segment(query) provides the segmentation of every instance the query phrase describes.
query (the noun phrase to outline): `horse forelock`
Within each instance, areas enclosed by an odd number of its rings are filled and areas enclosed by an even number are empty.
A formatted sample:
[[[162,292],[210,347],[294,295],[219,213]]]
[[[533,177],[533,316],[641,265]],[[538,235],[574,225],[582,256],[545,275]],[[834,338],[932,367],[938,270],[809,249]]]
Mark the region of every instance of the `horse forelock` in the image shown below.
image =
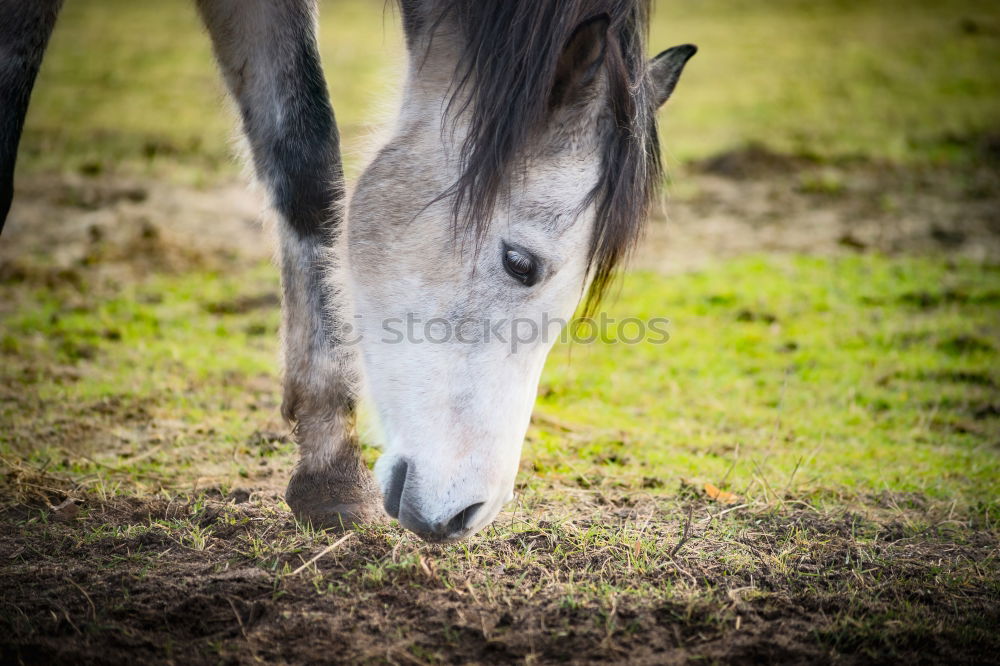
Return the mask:
[[[532,137],[550,121],[549,95],[554,83],[560,54],[578,25],[591,18],[604,15],[609,18],[608,41],[605,53],[606,103],[610,118],[600,139],[601,168],[599,180],[587,198],[597,211],[587,262],[593,277],[586,308],[595,308],[617,268],[637,242],[662,174],[652,91],[646,68],[645,45],[650,0],[506,0],[497,3],[480,0],[399,0],[409,45],[433,43],[433,33],[445,24],[459,36],[460,46],[447,102],[450,118],[464,117],[467,127],[461,150],[461,175],[439,198],[451,197],[456,232],[460,226],[483,235],[497,205],[505,196],[513,166],[525,152]],[[428,31],[431,37],[421,42],[414,37],[415,31]]]

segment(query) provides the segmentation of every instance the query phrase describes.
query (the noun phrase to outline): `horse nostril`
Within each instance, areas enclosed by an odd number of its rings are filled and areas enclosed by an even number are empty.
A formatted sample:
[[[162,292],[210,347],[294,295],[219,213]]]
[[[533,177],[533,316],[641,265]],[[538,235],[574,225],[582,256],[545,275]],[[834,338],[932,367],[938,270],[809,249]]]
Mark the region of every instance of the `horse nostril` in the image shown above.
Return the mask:
[[[447,520],[437,521],[428,520],[422,513],[419,504],[410,504],[407,499],[399,502],[398,511],[398,519],[401,525],[429,541],[437,542],[460,538],[467,532],[477,513],[484,504],[481,502],[470,505]],[[390,506],[388,497],[385,506]]]
[[[384,499],[384,508],[389,515],[394,518],[398,518],[402,494],[403,492],[408,471],[408,463],[404,460],[400,460],[392,467],[391,476],[386,491]]]
[[[478,510],[483,506],[483,502],[478,502],[467,507],[454,516],[447,524],[446,533],[448,535],[455,534],[466,530],[469,526]]]

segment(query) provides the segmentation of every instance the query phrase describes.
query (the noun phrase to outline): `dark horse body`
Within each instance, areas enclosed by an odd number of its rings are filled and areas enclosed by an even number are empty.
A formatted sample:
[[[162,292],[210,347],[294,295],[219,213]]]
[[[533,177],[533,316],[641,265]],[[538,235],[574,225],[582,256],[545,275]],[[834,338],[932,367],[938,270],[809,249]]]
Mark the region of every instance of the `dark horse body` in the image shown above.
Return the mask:
[[[326,526],[380,519],[383,509],[426,539],[460,539],[489,523],[509,496],[540,370],[549,347],[538,344],[518,356],[482,341],[446,350],[347,344],[342,323],[350,311],[373,320],[421,310],[455,319],[513,314],[534,319],[546,314],[570,315],[589,286],[597,293],[636,239],[660,175],[654,111],[668,97],[694,47],[675,47],[646,62],[644,36],[649,6],[642,0],[399,0],[411,59],[405,98],[394,138],[385,145],[361,178],[347,218],[338,132],[317,52],[314,0],[196,0],[228,89],[237,102],[255,169],[278,213],[283,296],[285,368],[283,414],[294,425],[302,456],[288,487],[287,501],[299,517]],[[29,96],[62,0],[0,0],[0,225],[11,203],[14,160]],[[363,377],[387,432],[386,452],[379,464],[380,489],[360,459],[353,423]]]

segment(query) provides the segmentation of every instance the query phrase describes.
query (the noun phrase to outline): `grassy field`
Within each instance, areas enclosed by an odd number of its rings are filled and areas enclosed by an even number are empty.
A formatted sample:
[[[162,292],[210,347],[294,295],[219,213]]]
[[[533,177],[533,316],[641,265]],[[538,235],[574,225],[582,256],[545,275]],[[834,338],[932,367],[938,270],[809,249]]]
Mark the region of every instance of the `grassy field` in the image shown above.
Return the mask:
[[[762,142],[780,150],[825,157],[861,156],[924,161],[952,161],[974,157],[983,135],[995,133],[1000,110],[1000,76],[993,64],[1000,59],[1000,10],[988,4],[967,0],[939,2],[905,0],[808,2],[801,0],[756,3],[745,0],[705,0],[697,3],[657,2],[650,37],[652,53],[678,43],[695,42],[702,50],[686,71],[682,87],[663,115],[668,156],[676,161],[705,157],[744,142]],[[124,169],[194,181],[232,170],[228,138],[234,135],[208,45],[192,5],[185,0],[138,3],[125,0],[80,0],[67,4],[42,70],[29,116],[22,153],[22,171]],[[348,174],[356,174],[369,130],[393,113],[397,84],[404,70],[402,42],[394,9],[380,0],[339,0],[321,5],[321,51],[346,148]]]
[[[614,338],[556,346],[546,367],[517,483],[518,500],[487,531],[458,546],[427,546],[393,524],[369,526],[345,537],[296,525],[280,497],[297,453],[279,411],[277,273],[263,257],[195,246],[178,221],[152,215],[164,184],[216,200],[217,217],[241,215],[210,196],[239,174],[230,156],[231,121],[194,9],[180,1],[75,0],[67,3],[30,110],[18,175],[21,186],[0,262],[0,662],[300,663],[332,660],[400,663],[550,661],[887,663],[996,662],[1000,616],[1000,264],[987,252],[953,252],[956,234],[933,205],[929,252],[916,242],[880,253],[851,236],[808,252],[774,252],[762,244],[729,261],[709,261],[687,272],[631,271],[606,307],[609,317],[669,318],[669,342],[632,344]],[[979,2],[659,2],[652,27],[653,49],[691,40],[702,47],[661,120],[681,205],[701,211],[720,190],[747,200],[746,233],[764,223],[748,214],[764,180],[779,203],[793,190],[811,207],[890,226],[905,223],[927,190],[994,233],[1000,91],[1000,11]],[[356,175],[369,129],[387,114],[402,65],[397,20],[380,0],[323,2],[322,53],[347,149],[348,173]],[[78,221],[79,235],[20,252],[18,220],[33,219],[45,233],[57,215]],[[750,180],[731,164],[750,155],[762,173]],[[854,182],[894,174],[861,196]],[[782,228],[792,233],[799,214],[791,208]],[[363,437],[370,462],[378,455],[365,427]]]
[[[671,319],[669,342],[632,344],[611,337],[594,344],[562,342],[550,355],[523,468],[525,485],[554,484],[675,494],[679,477],[730,487],[750,502],[767,503],[791,496],[818,506],[869,499],[873,493],[914,493],[972,509],[986,522],[1000,510],[999,422],[994,399],[1000,376],[997,321],[1000,275],[995,268],[964,264],[949,267],[922,261],[870,258],[747,258],[710,271],[668,277],[633,273],[609,316]],[[21,282],[8,287],[7,302],[28,301],[4,318],[5,384],[21,395],[35,395],[40,408],[26,409],[19,399],[3,406],[6,447],[51,471],[98,475],[104,467],[151,475],[153,486],[188,490],[195,476],[226,488],[256,474],[252,434],[274,420],[277,286],[273,268],[261,265],[226,274],[198,272],[121,286],[107,299],[81,294],[79,284],[25,291]],[[39,434],[60,427],[67,404],[80,407],[83,422],[91,421],[93,405],[110,400],[120,409],[155,404],[154,419],[179,421],[194,448],[188,456],[174,440],[163,441],[135,468],[131,446],[107,458],[106,441],[78,442],[72,430],[56,448],[38,447]],[[47,365],[80,368],[72,381],[29,371]],[[287,471],[293,462],[291,445],[273,451],[285,455],[275,467]],[[64,466],[61,457],[66,449],[87,455]]]

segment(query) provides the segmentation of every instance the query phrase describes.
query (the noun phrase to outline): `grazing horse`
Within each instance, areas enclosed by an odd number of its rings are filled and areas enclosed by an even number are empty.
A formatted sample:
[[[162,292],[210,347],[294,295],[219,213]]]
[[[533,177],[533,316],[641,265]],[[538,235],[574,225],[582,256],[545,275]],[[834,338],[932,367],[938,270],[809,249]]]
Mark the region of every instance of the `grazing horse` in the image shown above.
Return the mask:
[[[265,186],[278,216],[283,299],[284,391],[282,414],[294,427],[301,454],[285,496],[296,517],[320,526],[349,526],[389,515],[428,541],[460,540],[489,524],[510,498],[544,360],[556,336],[521,334],[517,327],[536,332],[570,317],[583,300],[593,306],[617,265],[635,244],[661,176],[655,112],[671,93],[695,46],[682,45],[645,59],[648,0],[398,0],[410,58],[403,99],[392,133],[361,176],[347,206],[338,134],[317,51],[315,0],[196,0],[226,84],[237,103],[257,176]],[[4,216],[10,203],[15,152],[32,85],[62,0],[0,0],[0,183]],[[371,401],[384,438],[384,451],[372,475],[361,460],[355,427],[356,406],[362,395]]]

